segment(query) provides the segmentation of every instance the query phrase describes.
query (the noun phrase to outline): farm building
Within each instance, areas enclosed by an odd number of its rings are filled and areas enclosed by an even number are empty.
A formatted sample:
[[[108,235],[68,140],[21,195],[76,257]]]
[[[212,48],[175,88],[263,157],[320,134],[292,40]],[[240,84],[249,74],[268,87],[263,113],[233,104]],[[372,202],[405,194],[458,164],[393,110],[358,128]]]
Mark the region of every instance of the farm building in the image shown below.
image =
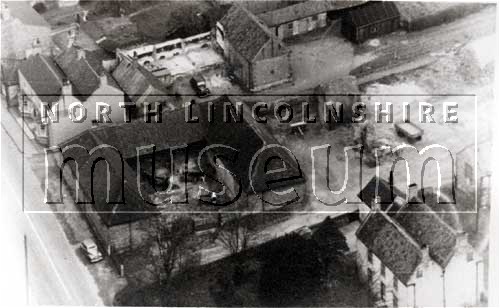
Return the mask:
[[[292,79],[292,74],[290,60],[290,52],[280,39],[268,29],[258,17],[240,5],[234,4],[225,17],[216,24],[216,42],[222,50],[229,66],[229,70],[241,84],[251,91],[258,91],[269,87],[287,82]]]
[[[364,3],[364,1],[303,1],[284,7],[272,10],[257,15],[267,26],[273,33],[281,39],[286,39],[313,31],[328,26],[332,26],[332,31],[336,31],[340,32],[340,16],[350,8]]]
[[[384,1],[371,1],[367,3],[349,10],[343,18],[342,23],[342,32],[345,37],[356,43],[361,43],[369,39],[393,32],[400,28],[400,14],[394,2]]]

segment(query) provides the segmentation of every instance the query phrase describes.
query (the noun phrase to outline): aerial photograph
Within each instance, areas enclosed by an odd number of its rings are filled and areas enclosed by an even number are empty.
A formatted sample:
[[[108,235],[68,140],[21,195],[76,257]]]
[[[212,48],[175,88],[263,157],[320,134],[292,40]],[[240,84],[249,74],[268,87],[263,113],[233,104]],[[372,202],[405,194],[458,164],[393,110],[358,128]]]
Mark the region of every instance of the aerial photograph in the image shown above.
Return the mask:
[[[0,306],[281,307],[499,307],[499,210],[493,205],[499,197],[497,170],[498,110],[499,21],[496,1],[265,0],[1,0],[1,134],[1,209]]]

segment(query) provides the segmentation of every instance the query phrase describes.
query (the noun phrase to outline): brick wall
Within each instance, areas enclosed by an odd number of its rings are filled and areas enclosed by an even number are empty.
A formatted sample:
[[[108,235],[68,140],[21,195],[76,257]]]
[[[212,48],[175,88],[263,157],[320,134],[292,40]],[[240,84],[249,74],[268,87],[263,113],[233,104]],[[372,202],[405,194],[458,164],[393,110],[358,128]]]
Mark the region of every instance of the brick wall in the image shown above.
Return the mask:
[[[287,82],[291,80],[291,70],[289,57],[288,53],[280,56],[261,60],[254,62],[252,66],[252,84],[251,91],[258,91],[269,87]]]

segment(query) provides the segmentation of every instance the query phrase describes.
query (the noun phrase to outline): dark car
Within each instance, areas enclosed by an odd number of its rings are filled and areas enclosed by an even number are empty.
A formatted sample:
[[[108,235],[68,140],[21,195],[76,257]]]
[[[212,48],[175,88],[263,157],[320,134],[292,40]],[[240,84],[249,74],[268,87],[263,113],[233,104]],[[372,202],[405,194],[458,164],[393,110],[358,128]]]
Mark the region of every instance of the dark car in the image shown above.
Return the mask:
[[[207,88],[205,79],[200,75],[196,75],[198,76],[193,76],[190,81],[192,88],[196,91],[196,95],[199,97],[205,97],[209,95],[211,91]]]

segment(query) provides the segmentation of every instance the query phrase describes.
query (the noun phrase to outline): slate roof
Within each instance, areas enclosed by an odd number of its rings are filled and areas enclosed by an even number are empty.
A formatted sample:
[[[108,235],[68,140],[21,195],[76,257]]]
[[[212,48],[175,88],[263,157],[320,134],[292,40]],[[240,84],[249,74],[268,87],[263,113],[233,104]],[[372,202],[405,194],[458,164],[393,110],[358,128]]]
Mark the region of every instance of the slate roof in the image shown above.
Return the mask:
[[[364,3],[367,1],[347,1],[327,0],[323,1],[313,0],[299,3],[258,15],[266,24],[267,26],[271,27],[287,23],[322,13],[350,8]]]
[[[29,1],[2,1],[2,5],[6,4],[10,12],[11,16],[20,20],[23,24],[37,26],[45,27],[50,29],[49,23],[39,14],[32,8]]]
[[[378,195],[381,200],[380,205],[380,209],[385,212],[390,207],[394,200],[398,196],[404,196],[406,195],[394,186],[392,190],[389,182],[383,179],[374,176],[365,186],[358,195],[358,196],[367,206],[371,208],[371,204],[373,199]],[[377,180],[378,182],[378,190],[377,187]]]
[[[237,52],[242,56],[249,61],[251,61],[256,57],[263,46],[274,36],[258,18],[246,9],[237,4],[234,4],[220,21],[220,22],[224,28],[226,38]]]
[[[212,123],[208,123],[208,134],[207,139],[210,144],[221,144],[233,147],[239,151],[237,160],[235,164],[227,163],[227,167],[239,176],[244,189],[247,193],[252,191],[249,178],[249,169],[255,153],[265,145],[278,145],[279,143],[266,129],[263,125],[255,122],[251,115],[251,109],[243,103],[243,122],[236,124],[232,118],[230,124],[223,121],[223,108],[225,101],[235,105],[228,97],[223,97],[219,100],[214,102],[214,118]],[[270,189],[288,185],[292,183],[301,183],[305,181],[304,176],[294,158],[288,151],[282,148],[274,147],[263,152],[254,163],[252,176],[253,186],[256,192],[262,192]],[[267,163],[274,157],[280,158],[286,164],[286,171],[273,174],[262,175],[266,173]],[[201,116],[206,116],[207,112],[202,109]],[[287,181],[279,181],[285,179]]]
[[[369,1],[369,2],[361,6],[352,9],[348,12],[347,17],[354,26],[359,27],[370,25],[377,22],[390,19],[399,17],[400,14],[394,2],[388,1]]]
[[[85,194],[85,201],[88,202],[92,201],[91,196],[94,197],[93,207],[105,225],[112,226],[127,223],[142,219],[152,214],[148,212],[151,208],[141,197],[137,188],[137,181],[136,174],[126,162],[112,155],[108,156],[110,152],[106,151],[97,153],[100,157],[108,158],[110,175],[109,174],[110,181],[109,204],[107,201],[107,179],[108,181],[107,169],[103,165],[93,169],[93,184],[91,181],[90,171],[94,161],[89,159],[85,152],[80,149],[72,149],[64,153],[64,159],[74,158],[78,163],[79,186]],[[91,129],[73,138],[64,144],[62,148],[75,144],[80,145],[90,150],[97,146],[107,144],[95,134],[96,130]],[[142,186],[144,199],[152,192],[150,186]],[[123,166],[123,178],[120,171]]]
[[[167,91],[164,85],[150,72],[129,57],[123,56],[123,58],[119,64],[113,72],[113,76],[120,86],[133,102],[137,102],[143,95],[149,95],[148,101],[164,101],[166,98]]]
[[[406,285],[423,258],[421,249],[418,243],[400,226],[387,215],[380,211],[370,212],[369,215],[356,232],[358,239],[367,247],[369,251],[376,255],[381,261],[400,281]]]
[[[37,95],[39,95],[41,100],[47,102],[53,102],[58,100],[60,96],[64,78],[64,74],[51,59],[45,56],[37,54],[30,57],[19,66],[19,70],[30,85]]]
[[[78,97],[84,101],[96,91],[101,85],[101,81],[100,76],[104,74],[107,78],[107,83],[115,88],[120,89],[118,85],[109,73],[105,71],[102,65],[102,59],[98,57],[96,53],[94,53],[79,49],[78,47],[72,47],[65,50],[65,51],[55,58],[55,61],[66,75],[73,87],[73,93]],[[83,58],[78,54],[83,53]]]
[[[428,246],[430,257],[444,269],[453,255],[455,246],[457,242],[456,234],[454,230],[438,217],[438,215],[418,199],[414,198],[393,217],[415,240],[421,246]]]

